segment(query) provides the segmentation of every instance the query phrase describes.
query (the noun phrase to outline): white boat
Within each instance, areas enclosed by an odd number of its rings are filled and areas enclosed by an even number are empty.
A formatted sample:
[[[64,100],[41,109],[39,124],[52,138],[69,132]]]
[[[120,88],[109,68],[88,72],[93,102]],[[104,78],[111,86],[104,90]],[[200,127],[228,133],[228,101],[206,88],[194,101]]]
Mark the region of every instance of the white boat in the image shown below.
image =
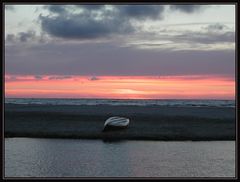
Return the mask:
[[[111,117],[109,118],[105,121],[103,131],[109,130],[113,130],[127,128],[127,127],[129,124],[130,120],[128,118],[115,116],[116,117]]]

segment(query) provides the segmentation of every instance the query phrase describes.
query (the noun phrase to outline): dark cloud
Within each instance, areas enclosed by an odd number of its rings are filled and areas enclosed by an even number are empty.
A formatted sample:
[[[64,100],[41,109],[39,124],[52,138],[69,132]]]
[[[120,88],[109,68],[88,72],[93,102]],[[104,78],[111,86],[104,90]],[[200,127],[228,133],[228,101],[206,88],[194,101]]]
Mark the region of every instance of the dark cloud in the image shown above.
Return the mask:
[[[46,16],[40,15],[39,18],[41,25],[43,31],[53,36],[57,37],[75,39],[89,39],[103,37],[107,37],[113,34],[129,34],[135,31],[134,23],[133,25],[130,20],[133,19],[142,20],[148,18],[154,19],[161,18],[161,14],[163,11],[164,7],[160,5],[118,5],[114,6],[111,10],[107,9],[104,5],[78,5],[71,8],[66,8],[66,6],[56,5],[47,6],[50,13],[58,13],[54,16]],[[80,8],[84,11],[77,13],[71,10],[76,10]]]
[[[207,6],[201,5],[184,5],[178,4],[180,5],[170,5],[170,9],[172,10],[176,10],[186,13],[191,13],[196,12],[206,7]]]
[[[172,40],[175,41],[185,42],[192,43],[209,44],[224,43],[231,43],[235,42],[235,34],[236,33],[228,31],[230,32],[215,33],[217,32],[208,32],[204,33],[200,32],[186,32],[186,33],[174,36],[171,37]]]
[[[30,30],[26,32],[20,32],[15,35],[16,34],[7,34],[6,39],[6,43],[15,43],[20,42],[22,43],[31,41],[35,39],[36,38],[36,34],[35,31],[32,31]]]
[[[46,32],[51,35],[58,37],[65,38],[89,39],[93,38],[104,37],[114,33],[128,33],[133,31],[133,29],[128,22],[123,22],[118,20],[112,19],[108,20],[104,19],[100,21],[94,19],[90,16],[78,15],[72,15],[71,18],[61,16],[55,17],[44,17],[42,16],[40,17],[41,21],[42,30]]]
[[[18,33],[18,37],[21,42],[26,42],[33,39],[35,36],[35,32],[33,31],[30,31],[26,32],[22,32]]]
[[[210,32],[215,31],[222,31],[226,29],[227,29],[229,28],[225,25],[220,23],[214,23],[216,24],[211,24],[206,27],[203,28],[207,30],[208,31],[212,31]]]
[[[59,80],[73,78],[70,76],[51,76],[47,79],[52,80]]]
[[[122,16],[126,16],[130,18],[141,19],[148,19],[146,18],[153,19],[158,19],[156,18],[162,19],[162,13],[164,10],[164,6],[158,5],[118,5],[116,7]]]
[[[166,5],[136,5],[138,4],[130,5],[112,5],[110,9],[105,5],[96,5],[85,4],[81,5],[48,5],[44,8],[49,10],[49,15],[40,15],[39,18],[40,22],[43,32],[44,32],[52,36],[57,37],[68,39],[92,39],[106,37],[117,34],[126,35],[140,30],[140,27],[136,27],[133,20],[140,21],[144,21],[148,19],[154,20],[158,19],[159,20],[163,18],[164,8],[165,10]],[[206,6],[200,5],[170,5],[170,9],[184,12],[188,13],[192,13],[199,10],[204,8]]]
[[[191,46],[191,45],[202,44],[213,44],[230,43],[234,43],[235,41],[235,31],[230,28],[226,25],[218,23],[213,23],[215,24],[211,24],[203,26],[202,26],[200,30],[191,31],[187,30],[184,31],[180,30],[174,30],[170,33],[174,33],[169,35],[167,34],[172,30],[164,29],[160,30],[157,34],[150,38],[150,40],[153,40],[153,42],[147,41],[150,42],[149,46],[155,46],[159,45],[155,43],[154,44],[154,40],[170,41],[171,42],[164,43],[158,44],[160,45],[158,46],[169,44],[177,44],[186,43]],[[144,47],[144,44],[139,44],[143,45]],[[164,36],[161,35],[163,34]]]
[[[36,75],[34,76],[36,80],[41,80],[42,78],[42,76]]]

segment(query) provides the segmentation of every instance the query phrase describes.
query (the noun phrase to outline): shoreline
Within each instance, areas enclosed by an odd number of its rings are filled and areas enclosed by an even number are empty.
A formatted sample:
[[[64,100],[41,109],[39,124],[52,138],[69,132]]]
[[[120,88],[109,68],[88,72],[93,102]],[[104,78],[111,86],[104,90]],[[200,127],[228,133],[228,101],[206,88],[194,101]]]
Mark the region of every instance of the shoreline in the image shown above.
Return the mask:
[[[235,108],[210,108],[204,107],[200,108],[192,107],[179,107],[153,106],[149,107],[143,106],[67,106],[60,105],[56,106],[52,105],[25,105],[5,104],[5,138],[20,137],[43,138],[60,138],[83,139],[121,140],[148,140],[171,141],[200,141],[235,140]],[[125,129],[116,131],[102,132],[103,124],[107,118],[116,115],[130,118],[130,125]]]
[[[6,134],[8,135],[3,137],[6,139],[17,138],[28,138],[47,139],[62,139],[87,140],[101,140],[105,142],[111,142],[130,141],[153,141],[172,142],[178,142],[183,141],[188,142],[201,142],[220,141],[236,141],[235,138],[197,138],[193,139],[185,138],[180,138],[176,139],[172,138],[167,139],[161,138],[153,138],[155,137],[149,138],[145,137],[133,138],[105,138],[95,137],[97,138],[92,137],[72,136],[50,136],[52,135],[45,136],[39,135],[38,137],[35,133],[32,137],[30,134],[24,135],[22,136],[17,134],[16,136],[10,134]]]

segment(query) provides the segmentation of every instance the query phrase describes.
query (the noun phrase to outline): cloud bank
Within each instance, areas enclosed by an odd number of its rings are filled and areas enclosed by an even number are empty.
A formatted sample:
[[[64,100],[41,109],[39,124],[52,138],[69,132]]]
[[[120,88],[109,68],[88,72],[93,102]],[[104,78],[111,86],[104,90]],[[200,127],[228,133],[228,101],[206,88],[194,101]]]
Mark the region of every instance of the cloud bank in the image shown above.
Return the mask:
[[[136,27],[134,21],[143,22],[149,20],[159,20],[163,19],[163,16],[166,5],[114,5],[116,6],[108,5],[79,5],[71,6],[53,5],[49,5],[44,7],[49,11],[49,15],[40,15],[39,18],[43,32],[56,37],[68,39],[93,39],[101,37],[105,37],[110,36],[115,34],[119,34],[123,35],[133,33],[139,31],[139,27]],[[198,5],[173,5],[169,7],[172,8],[171,9],[189,13],[193,13],[198,10],[203,8]]]

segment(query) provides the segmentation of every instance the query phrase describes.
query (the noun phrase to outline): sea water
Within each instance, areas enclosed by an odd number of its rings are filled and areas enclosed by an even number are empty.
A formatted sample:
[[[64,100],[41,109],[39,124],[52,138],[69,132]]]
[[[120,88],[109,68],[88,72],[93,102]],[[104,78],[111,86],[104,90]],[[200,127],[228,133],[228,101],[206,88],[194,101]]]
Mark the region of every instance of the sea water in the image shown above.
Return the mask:
[[[161,177],[235,177],[235,141],[204,141],[200,142],[184,141],[174,142],[152,141],[131,141],[105,142],[101,140],[64,139],[63,139],[18,138],[5,138],[5,154],[4,167],[5,177]]]
[[[40,98],[42,99],[32,98],[6,98],[4,103],[17,104],[28,104],[49,105],[111,105],[115,106],[120,105],[124,105],[129,106],[133,105],[140,106],[154,106],[152,105],[161,106],[176,106],[183,107],[181,106],[188,107],[235,107],[235,101],[233,100],[203,100],[181,99],[46,99]]]

